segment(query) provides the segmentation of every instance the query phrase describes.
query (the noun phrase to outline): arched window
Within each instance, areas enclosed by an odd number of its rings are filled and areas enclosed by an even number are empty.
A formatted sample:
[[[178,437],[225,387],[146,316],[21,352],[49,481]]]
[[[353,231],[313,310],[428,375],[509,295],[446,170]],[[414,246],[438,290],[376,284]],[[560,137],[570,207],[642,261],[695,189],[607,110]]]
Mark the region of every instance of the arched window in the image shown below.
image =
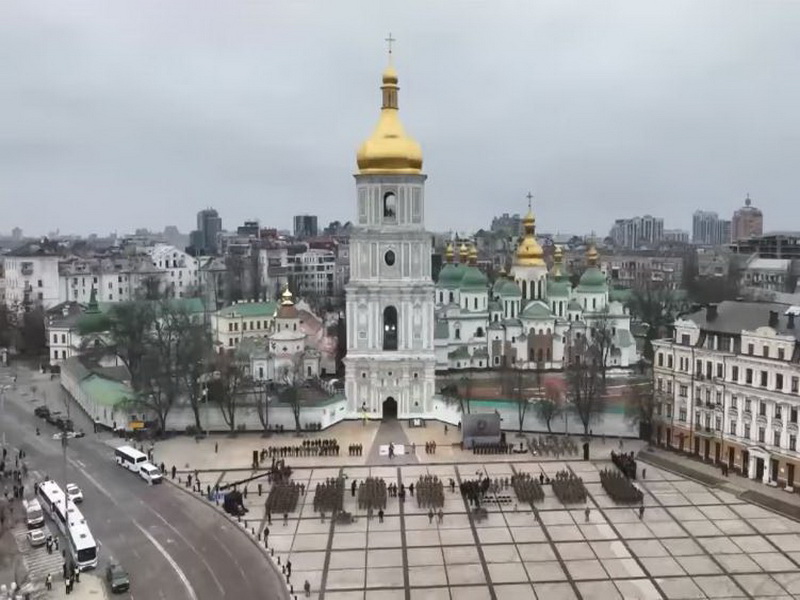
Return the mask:
[[[454,295],[452,291],[450,291],[449,294],[449,301],[451,304],[454,300]]]
[[[397,309],[393,306],[389,306],[384,309],[383,316],[383,350],[397,350],[398,346],[398,320]]]
[[[396,218],[397,211],[396,202],[396,195],[392,192],[387,192],[383,198],[383,213],[384,219],[393,220]]]
[[[547,362],[550,362],[551,360],[551,350],[552,349],[548,348],[546,350],[546,358]]]
[[[460,328],[456,328],[455,331],[455,339],[459,340],[460,338]]]
[[[537,351],[537,362],[542,362],[543,360],[543,351],[540,347]]]
[[[477,295],[474,299],[474,304],[473,302],[474,308],[476,311],[478,308],[478,300]]]
[[[484,331],[482,327],[478,327],[476,331],[476,337],[482,338],[483,336],[484,338]]]

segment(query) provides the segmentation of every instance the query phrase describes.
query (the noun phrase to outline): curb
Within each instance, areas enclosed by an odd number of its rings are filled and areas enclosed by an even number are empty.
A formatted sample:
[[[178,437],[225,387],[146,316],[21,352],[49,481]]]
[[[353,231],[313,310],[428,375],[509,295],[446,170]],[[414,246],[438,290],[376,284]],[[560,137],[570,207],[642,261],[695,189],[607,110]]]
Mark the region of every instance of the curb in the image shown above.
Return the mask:
[[[273,569],[278,578],[283,584],[282,588],[285,592],[285,598],[291,598],[290,588],[285,583],[285,574],[279,569],[274,557],[252,533],[240,522],[223,510],[220,509],[218,505],[207,500],[202,494],[198,494],[180,484],[177,483],[165,475],[161,480],[183,492],[187,495],[205,504],[223,516],[241,532],[242,532],[249,541],[259,549]]]

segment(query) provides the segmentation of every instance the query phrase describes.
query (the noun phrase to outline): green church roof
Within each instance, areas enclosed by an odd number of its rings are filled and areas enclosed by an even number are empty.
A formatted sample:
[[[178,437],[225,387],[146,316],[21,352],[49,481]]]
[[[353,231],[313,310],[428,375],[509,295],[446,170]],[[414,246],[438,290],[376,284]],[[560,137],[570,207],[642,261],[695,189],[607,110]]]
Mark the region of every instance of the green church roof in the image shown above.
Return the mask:
[[[568,278],[561,276],[557,278],[550,279],[547,284],[547,293],[548,297],[568,297],[571,289],[571,285]]]
[[[277,309],[277,302],[267,301],[269,302],[242,302],[222,308],[218,311],[217,315],[221,317],[243,317],[247,318],[249,317],[260,318],[273,317]]]
[[[462,264],[447,263],[441,270],[436,284],[447,289],[454,289],[458,287],[467,269],[466,265]]]
[[[511,280],[506,280],[503,286],[498,290],[498,295],[502,297],[518,298],[522,296],[521,290],[519,288],[516,283]]]
[[[488,286],[488,278],[481,270],[474,266],[466,267],[466,270],[458,286],[463,290],[486,290]]]
[[[520,315],[522,319],[529,319],[552,318],[553,316],[551,310],[543,302],[536,300],[529,302]]]
[[[607,284],[606,276],[596,267],[589,267],[584,272],[579,279],[578,291],[593,292],[603,291]]]

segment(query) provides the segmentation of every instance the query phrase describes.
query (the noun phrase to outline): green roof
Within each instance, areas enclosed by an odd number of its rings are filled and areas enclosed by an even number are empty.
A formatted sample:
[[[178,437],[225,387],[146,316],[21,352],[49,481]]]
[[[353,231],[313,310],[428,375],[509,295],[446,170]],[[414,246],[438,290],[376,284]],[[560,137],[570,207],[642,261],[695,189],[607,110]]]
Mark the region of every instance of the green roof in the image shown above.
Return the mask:
[[[455,359],[466,359],[470,358],[468,348],[465,346],[461,346],[448,354],[448,358]]]
[[[516,283],[511,280],[507,280],[503,286],[501,286],[497,293],[500,296],[505,297],[509,297],[513,298],[522,296],[521,290],[519,288]]]
[[[568,297],[571,287],[569,279],[565,277],[561,276],[560,277],[549,280],[547,286],[547,293],[548,297]]]
[[[277,309],[277,302],[241,302],[236,304],[222,308],[217,312],[217,316],[224,317],[273,317]]]
[[[582,307],[580,303],[579,303],[577,299],[572,299],[568,304],[568,310],[582,310]]]
[[[486,290],[489,284],[487,276],[479,269],[474,266],[466,267],[466,270],[459,284],[460,288],[466,290],[468,289],[473,290]]]
[[[579,279],[578,291],[595,292],[603,291],[607,284],[606,276],[596,267],[589,267],[584,272]]]
[[[466,266],[462,264],[447,263],[440,271],[437,283],[440,286],[449,289],[457,288],[466,271]]]
[[[133,398],[133,392],[130,387],[121,382],[112,380],[93,374],[80,382],[80,386],[86,395],[95,403],[110,407],[114,407],[127,402]]]
[[[520,316],[525,319],[538,318],[552,318],[553,315],[550,309],[541,301],[532,301],[525,307]]]
[[[488,304],[488,310],[491,311],[502,311],[502,305],[497,301],[490,301]]]

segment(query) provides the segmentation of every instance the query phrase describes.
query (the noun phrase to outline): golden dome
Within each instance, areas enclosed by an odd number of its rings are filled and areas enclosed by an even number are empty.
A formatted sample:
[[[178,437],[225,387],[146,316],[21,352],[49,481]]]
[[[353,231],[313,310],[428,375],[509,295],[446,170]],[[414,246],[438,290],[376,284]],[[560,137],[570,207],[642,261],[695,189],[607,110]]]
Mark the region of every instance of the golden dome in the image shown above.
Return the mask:
[[[597,266],[599,254],[595,246],[594,242],[591,242],[586,254],[587,262],[590,267]]]
[[[468,256],[469,262],[472,266],[477,264],[478,254],[476,245],[472,244],[474,245],[470,245]]]
[[[552,272],[553,276],[557,278],[561,276],[561,267],[563,260],[563,250],[560,245],[556,245],[554,249],[553,256],[553,260],[554,260]]]
[[[517,248],[515,264],[519,266],[546,266],[543,259],[544,253],[542,248],[536,239],[535,234],[535,217],[530,209],[523,221],[525,234]]]
[[[466,244],[462,243],[459,249],[459,259],[461,263],[466,263],[469,255],[469,251]]]
[[[357,153],[357,163],[360,174],[417,174],[421,173],[423,159],[420,145],[406,134],[398,115],[398,76],[393,66],[389,65],[384,72],[382,78],[382,108],[378,123],[371,136],[363,142]]]
[[[454,254],[454,250],[453,245],[452,243],[448,243],[445,253],[446,262],[451,263],[453,262]]]
[[[288,283],[281,295],[281,306],[293,306],[294,304],[293,300],[293,296],[289,288]]]

